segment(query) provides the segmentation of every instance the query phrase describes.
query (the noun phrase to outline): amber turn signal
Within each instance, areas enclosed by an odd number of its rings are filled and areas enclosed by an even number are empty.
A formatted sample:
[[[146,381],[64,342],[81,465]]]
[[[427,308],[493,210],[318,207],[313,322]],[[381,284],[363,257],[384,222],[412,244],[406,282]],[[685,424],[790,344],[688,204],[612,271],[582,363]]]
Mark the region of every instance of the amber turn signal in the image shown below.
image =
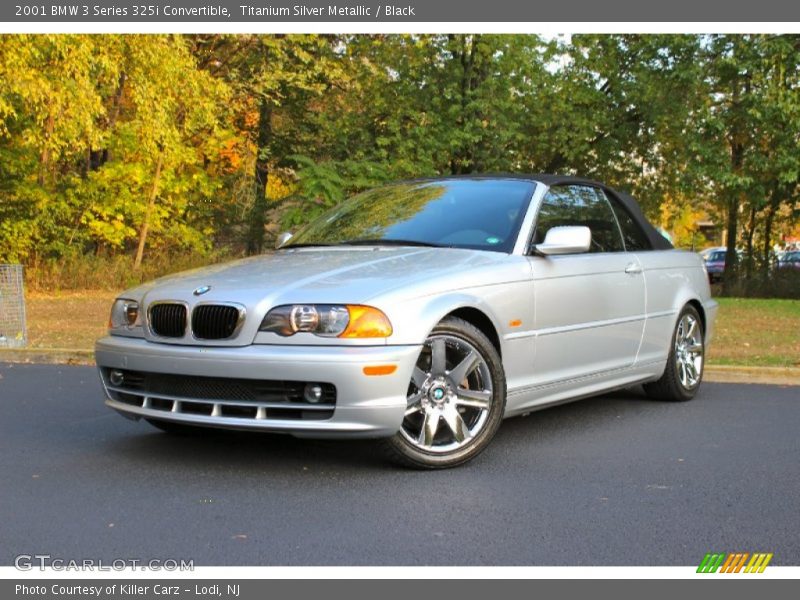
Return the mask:
[[[350,318],[346,329],[337,337],[344,338],[378,338],[389,337],[393,332],[392,327],[388,319],[384,313],[377,309],[372,307],[359,305],[347,305]]]
[[[380,376],[393,374],[397,369],[397,365],[376,365],[374,366],[365,366],[363,369],[363,373],[368,376]]]

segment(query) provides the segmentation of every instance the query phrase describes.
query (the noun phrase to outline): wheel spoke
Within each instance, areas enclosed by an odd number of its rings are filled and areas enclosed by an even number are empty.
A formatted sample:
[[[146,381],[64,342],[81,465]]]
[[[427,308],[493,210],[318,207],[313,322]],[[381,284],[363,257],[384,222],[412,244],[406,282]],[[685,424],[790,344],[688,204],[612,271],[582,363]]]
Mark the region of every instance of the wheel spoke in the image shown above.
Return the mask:
[[[420,392],[419,392],[407,398],[407,408],[405,412],[406,416],[413,414],[423,409],[420,402],[424,395]]]
[[[412,375],[412,380],[414,384],[418,389],[422,389],[425,382],[428,378],[428,375],[421,369],[417,366],[415,366]]]
[[[422,446],[428,447],[432,445],[438,426],[440,418],[440,415],[438,411],[432,411],[426,413],[417,442]]]
[[[681,360],[678,361],[679,377],[681,382],[686,388],[687,384],[687,375],[685,363]]]
[[[455,385],[460,385],[477,367],[480,363],[481,359],[477,352],[471,351],[449,374],[451,379]]]
[[[689,340],[693,339],[693,335],[696,328],[696,324],[697,322],[693,319],[692,319],[687,322],[689,322],[688,331],[687,330],[684,336],[684,339]]]
[[[702,352],[703,348],[702,344],[699,342],[694,341],[686,347],[689,352],[698,353]]]
[[[446,344],[444,338],[433,338],[431,345],[431,350],[432,354],[431,361],[431,371],[433,375],[444,375],[446,367]]]
[[[697,373],[694,365],[691,360],[685,361],[685,366],[687,374],[687,381],[689,385],[693,385],[697,378]]]
[[[469,429],[462,417],[454,407],[443,410],[443,415],[444,419],[451,431],[455,440],[460,443],[466,440],[470,435]]]
[[[492,394],[488,391],[469,390],[464,388],[459,388],[455,391],[457,395],[456,404],[462,406],[466,406],[484,409],[488,409]]]
[[[697,379],[699,379],[703,364],[701,356],[698,356],[691,360],[693,369],[696,374]]]

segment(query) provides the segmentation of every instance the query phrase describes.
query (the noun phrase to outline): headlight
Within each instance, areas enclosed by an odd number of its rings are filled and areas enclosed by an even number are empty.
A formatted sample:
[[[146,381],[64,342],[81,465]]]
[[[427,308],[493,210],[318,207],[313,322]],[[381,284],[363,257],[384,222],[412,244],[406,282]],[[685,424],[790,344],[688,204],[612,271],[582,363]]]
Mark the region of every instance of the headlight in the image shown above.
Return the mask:
[[[274,308],[267,313],[260,326],[260,330],[275,333],[282,336],[290,336],[300,332],[306,332],[325,337],[358,338],[372,338],[387,337],[392,334],[392,327],[386,315],[376,308],[359,305],[318,305],[285,305]]]
[[[121,298],[114,301],[112,308],[109,323],[109,329],[124,329],[129,330],[135,327],[141,326],[139,306],[138,302],[127,299]]]

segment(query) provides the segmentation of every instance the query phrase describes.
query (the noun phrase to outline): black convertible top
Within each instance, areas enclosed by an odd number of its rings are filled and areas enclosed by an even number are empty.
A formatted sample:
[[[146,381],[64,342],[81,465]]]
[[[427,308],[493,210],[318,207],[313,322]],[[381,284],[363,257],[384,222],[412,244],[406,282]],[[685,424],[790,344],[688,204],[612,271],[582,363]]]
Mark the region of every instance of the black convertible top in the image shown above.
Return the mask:
[[[667,250],[675,248],[671,242],[662,235],[647,219],[635,199],[627,193],[611,188],[597,181],[581,177],[553,174],[516,174],[500,173],[496,174],[470,174],[438,177],[430,180],[441,179],[518,179],[538,182],[548,186],[561,185],[582,185],[601,188],[619,201],[644,232],[654,250]]]

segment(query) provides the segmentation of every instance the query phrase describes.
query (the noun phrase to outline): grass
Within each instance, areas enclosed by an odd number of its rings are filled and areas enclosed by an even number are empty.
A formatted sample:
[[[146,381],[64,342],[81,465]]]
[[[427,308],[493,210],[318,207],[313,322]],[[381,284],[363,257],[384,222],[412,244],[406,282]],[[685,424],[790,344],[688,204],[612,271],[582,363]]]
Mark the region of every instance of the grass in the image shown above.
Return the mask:
[[[105,334],[112,301],[115,296],[113,292],[84,290],[79,292],[73,291],[57,293],[47,293],[33,292],[28,294],[26,300],[29,348],[57,348],[87,350],[93,349],[94,341]]]
[[[720,306],[716,323],[715,336],[709,351],[709,363],[723,365],[772,366],[785,367],[800,367],[800,300],[735,298],[718,298]]]
[[[719,298],[720,307],[717,319],[715,337],[709,352],[709,364],[728,365],[800,367],[800,300]],[[89,291],[85,290],[56,293],[31,292],[27,298],[29,344],[31,348],[62,348],[91,350],[95,340],[105,334],[108,315],[114,294],[106,290]]]

